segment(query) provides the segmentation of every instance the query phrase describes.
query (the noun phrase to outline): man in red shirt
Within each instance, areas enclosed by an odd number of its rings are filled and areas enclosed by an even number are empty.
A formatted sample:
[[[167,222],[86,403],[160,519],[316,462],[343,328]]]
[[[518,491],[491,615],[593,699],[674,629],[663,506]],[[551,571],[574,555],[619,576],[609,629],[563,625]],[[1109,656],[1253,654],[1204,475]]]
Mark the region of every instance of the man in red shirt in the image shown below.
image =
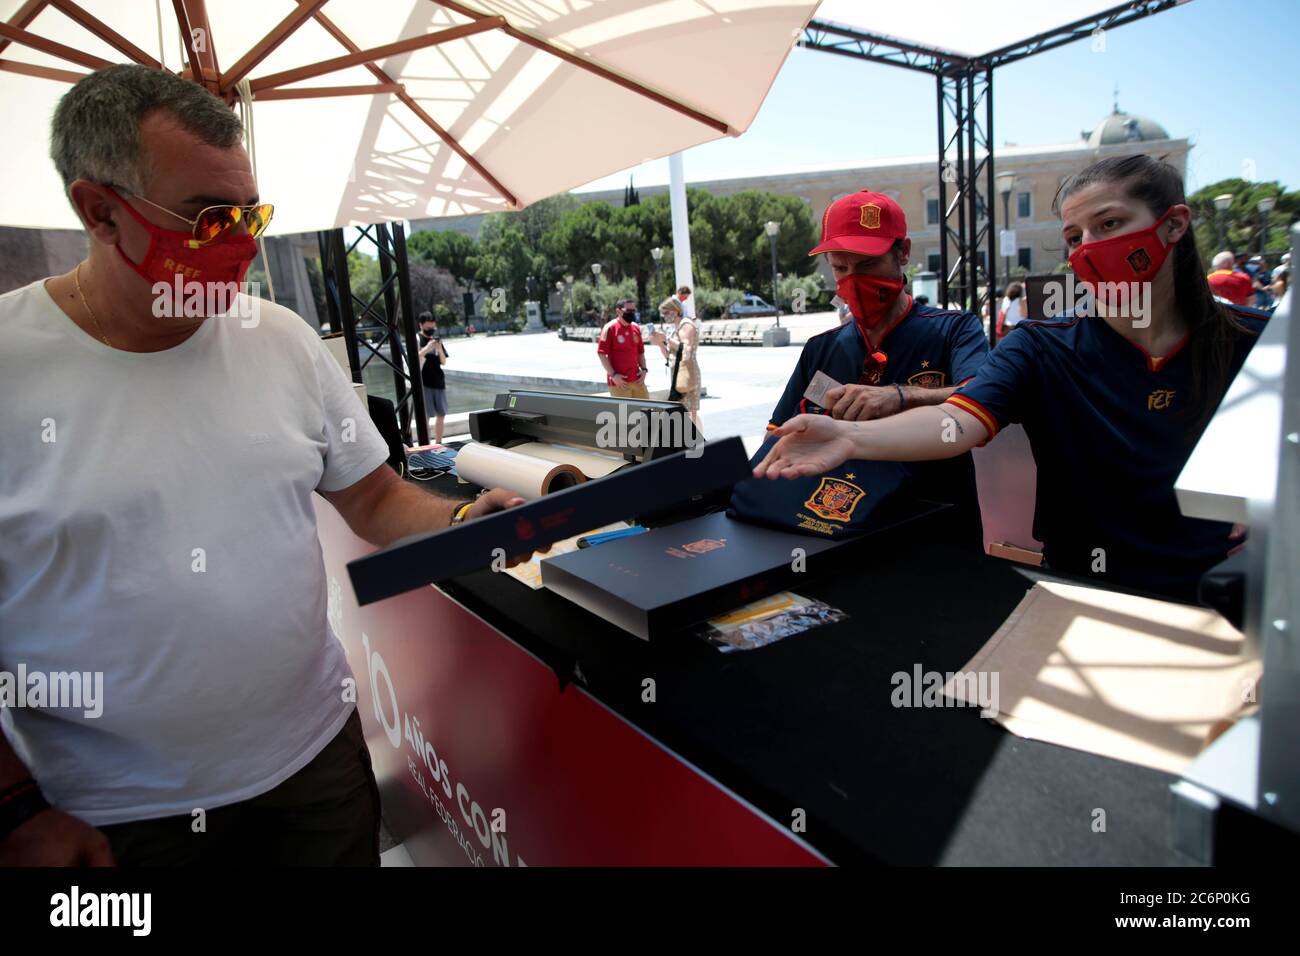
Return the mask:
[[[1224,251],[1215,255],[1212,261],[1213,271],[1208,274],[1207,280],[1214,295],[1240,306],[1248,305],[1254,295],[1253,283],[1248,273],[1234,271],[1235,259],[1231,251]]]
[[[604,325],[598,339],[597,354],[606,372],[611,397],[649,399],[649,394],[644,381],[647,369],[640,326],[636,321],[636,305],[633,299],[622,299],[616,304],[615,317]]]

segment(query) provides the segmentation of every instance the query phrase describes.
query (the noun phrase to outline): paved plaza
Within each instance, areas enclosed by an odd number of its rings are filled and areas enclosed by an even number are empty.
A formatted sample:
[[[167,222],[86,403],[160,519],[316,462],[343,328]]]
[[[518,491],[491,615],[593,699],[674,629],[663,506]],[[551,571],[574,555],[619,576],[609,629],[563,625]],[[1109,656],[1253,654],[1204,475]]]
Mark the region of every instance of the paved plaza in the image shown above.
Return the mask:
[[[791,330],[791,346],[769,349],[758,346],[702,346],[698,355],[706,393],[700,409],[704,433],[710,439],[740,435],[752,452],[761,442],[767,422],[808,337],[839,325],[834,311],[782,317],[781,324]],[[525,387],[594,393],[604,391],[604,373],[591,342],[562,341],[556,332],[449,339],[448,391],[455,408],[455,389],[468,387],[489,396],[492,390]],[[668,371],[656,347],[647,345],[648,387],[652,393],[668,388]],[[447,438],[452,438],[467,430],[464,414],[449,416]],[[484,381],[479,376],[491,376],[493,381]]]

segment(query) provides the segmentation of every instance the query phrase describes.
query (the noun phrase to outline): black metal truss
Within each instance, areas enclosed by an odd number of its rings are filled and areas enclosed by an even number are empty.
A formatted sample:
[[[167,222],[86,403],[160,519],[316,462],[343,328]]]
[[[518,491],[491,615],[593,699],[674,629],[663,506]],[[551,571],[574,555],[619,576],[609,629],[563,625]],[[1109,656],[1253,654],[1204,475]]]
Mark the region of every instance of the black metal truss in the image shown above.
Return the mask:
[[[974,60],[978,67],[992,69],[1094,35],[1167,10],[1187,2],[1187,0],[1133,0],[1094,15],[1066,24],[1011,45],[984,54]]]
[[[992,145],[992,110],[993,73],[992,69],[936,77],[939,157],[940,260],[940,304],[957,303],[976,314],[997,288],[994,216],[990,199],[994,194],[994,169]],[[990,321],[990,341],[996,338],[996,321]],[[981,262],[978,252],[985,246],[985,258]]]
[[[937,83],[938,179],[941,242],[940,303],[957,302],[977,314],[996,289],[997,246],[992,105],[993,72],[996,68],[1176,7],[1187,0],[1133,0],[978,56],[969,56],[825,21],[810,20],[798,44],[802,47],[932,74]],[[990,303],[989,339],[995,338],[996,303]],[[986,245],[986,260],[982,265],[977,252]]]
[[[353,381],[362,384],[364,368],[376,358],[389,366],[393,373],[396,410],[403,435],[412,435],[420,446],[428,443],[427,411],[420,382],[418,348],[403,225],[381,223],[357,227],[358,235],[350,245],[345,244],[341,229],[317,232],[331,331],[343,331]],[[351,289],[347,257],[364,240],[373,245],[378,259],[381,279],[379,288],[369,301],[361,300]],[[358,323],[374,323],[380,333],[378,341],[373,344],[357,334]],[[381,351],[386,344],[388,355]]]

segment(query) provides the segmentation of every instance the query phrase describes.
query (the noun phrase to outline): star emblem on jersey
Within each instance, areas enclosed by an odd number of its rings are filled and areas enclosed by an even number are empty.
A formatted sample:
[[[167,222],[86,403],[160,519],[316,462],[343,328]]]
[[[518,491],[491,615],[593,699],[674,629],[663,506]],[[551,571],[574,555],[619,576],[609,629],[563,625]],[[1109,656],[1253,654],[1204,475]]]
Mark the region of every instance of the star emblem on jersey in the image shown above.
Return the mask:
[[[847,480],[823,477],[818,487],[811,497],[805,501],[805,506],[824,519],[849,523],[853,512],[866,493],[863,489]]]
[[[879,206],[873,203],[866,203],[860,209],[860,223],[862,227],[869,229],[876,229],[880,228],[881,222],[881,210]]]
[[[931,365],[929,360],[924,360],[920,363],[922,368],[927,368]]]

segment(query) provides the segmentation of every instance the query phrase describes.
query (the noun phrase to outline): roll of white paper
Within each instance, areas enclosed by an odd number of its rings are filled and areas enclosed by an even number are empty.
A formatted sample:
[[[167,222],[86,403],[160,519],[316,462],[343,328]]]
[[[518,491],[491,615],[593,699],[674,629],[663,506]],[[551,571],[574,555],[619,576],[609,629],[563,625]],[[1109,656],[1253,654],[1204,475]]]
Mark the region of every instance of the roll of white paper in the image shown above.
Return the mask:
[[[590,480],[601,478],[629,464],[620,454],[581,447],[543,442],[526,442],[513,446],[510,450],[527,456],[557,463],[574,465]]]
[[[554,462],[486,444],[470,442],[460,448],[456,457],[456,473],[465,480],[489,488],[501,487],[513,491],[530,500],[585,481],[587,476],[574,464]]]

